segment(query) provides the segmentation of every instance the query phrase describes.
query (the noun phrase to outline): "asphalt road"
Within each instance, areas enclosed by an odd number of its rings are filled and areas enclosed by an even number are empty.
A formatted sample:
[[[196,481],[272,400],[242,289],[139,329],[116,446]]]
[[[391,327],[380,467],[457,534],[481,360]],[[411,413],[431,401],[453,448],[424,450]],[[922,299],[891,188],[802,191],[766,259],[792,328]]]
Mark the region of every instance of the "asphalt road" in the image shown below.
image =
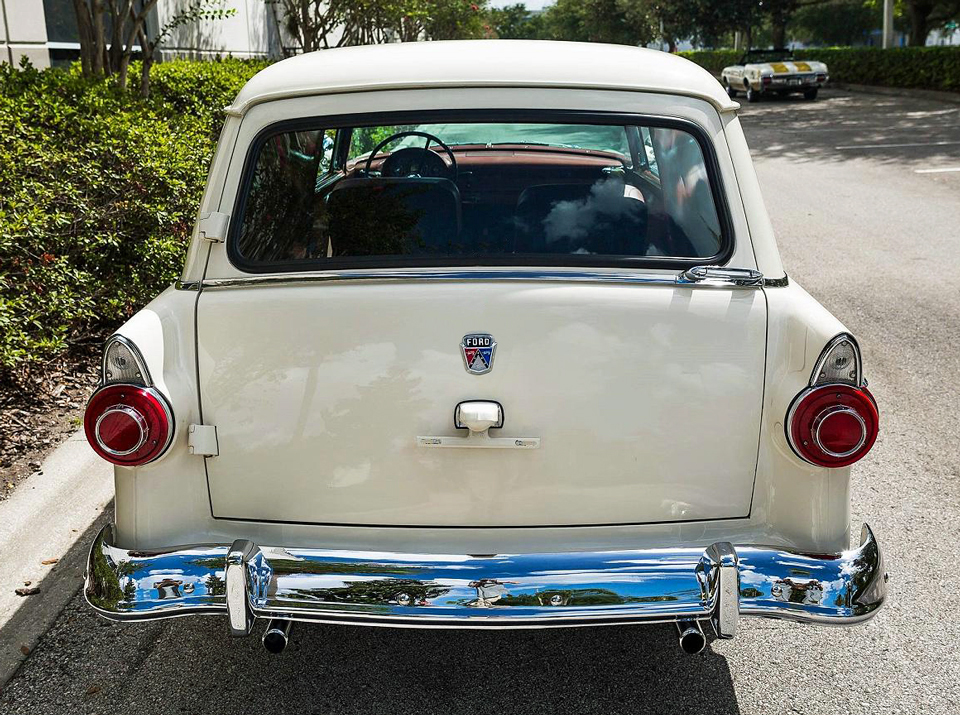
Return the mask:
[[[223,619],[192,618],[146,625],[114,625],[93,617],[76,598],[0,696],[0,710],[9,713],[215,713],[224,712],[357,713],[702,713],[956,713],[960,707],[960,571],[960,430],[957,418],[960,395],[960,172],[933,172],[929,169],[960,168],[960,105],[831,91],[814,104],[798,99],[747,105],[742,117],[789,274],[842,319],[861,338],[870,385],[882,408],[882,434],[875,450],[854,472],[854,521],[869,520],[882,543],[891,575],[889,604],[869,625],[845,630],[746,620],[736,641],[715,643],[702,657],[681,656],[672,627],[596,629],[490,633],[301,627],[283,656],[268,656],[255,638],[230,640]]]

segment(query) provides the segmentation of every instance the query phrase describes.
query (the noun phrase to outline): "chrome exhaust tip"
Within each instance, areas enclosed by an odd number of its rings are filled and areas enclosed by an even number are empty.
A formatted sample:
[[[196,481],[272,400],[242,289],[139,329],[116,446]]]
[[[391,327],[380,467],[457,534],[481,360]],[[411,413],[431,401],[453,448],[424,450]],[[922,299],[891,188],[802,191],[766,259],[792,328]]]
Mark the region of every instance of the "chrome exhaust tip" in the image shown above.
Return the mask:
[[[267,651],[274,654],[280,654],[287,646],[292,625],[292,621],[287,620],[271,619],[268,623],[267,628],[262,637],[262,644]]]
[[[700,653],[703,651],[706,645],[706,637],[698,621],[678,621],[677,626],[679,634],[679,645],[684,653],[692,655]]]

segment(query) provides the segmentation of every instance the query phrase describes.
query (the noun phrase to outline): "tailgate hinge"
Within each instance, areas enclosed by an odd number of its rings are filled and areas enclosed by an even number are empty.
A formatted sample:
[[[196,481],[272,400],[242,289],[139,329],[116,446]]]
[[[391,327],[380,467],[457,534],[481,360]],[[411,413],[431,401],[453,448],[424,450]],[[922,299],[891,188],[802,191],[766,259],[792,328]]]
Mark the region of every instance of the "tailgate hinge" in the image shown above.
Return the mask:
[[[191,424],[189,427],[188,446],[191,454],[207,457],[210,456],[219,456],[219,451],[216,426],[206,425]]]
[[[217,212],[203,212],[199,214],[198,227],[198,233],[200,238],[211,242],[221,242],[225,240],[231,215]]]

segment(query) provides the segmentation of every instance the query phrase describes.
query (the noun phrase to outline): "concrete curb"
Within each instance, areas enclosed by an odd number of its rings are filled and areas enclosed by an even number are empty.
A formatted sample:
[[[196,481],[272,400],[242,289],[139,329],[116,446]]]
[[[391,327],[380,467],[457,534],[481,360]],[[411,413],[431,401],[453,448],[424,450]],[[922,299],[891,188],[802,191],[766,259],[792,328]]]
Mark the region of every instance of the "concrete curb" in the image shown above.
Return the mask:
[[[97,457],[87,443],[81,429],[45,459],[40,471],[20,486],[10,498],[0,503],[0,688],[6,683],[80,587],[85,566],[85,554],[92,532],[109,518],[104,511],[113,498],[113,474],[111,466]],[[40,588],[39,594],[23,597],[13,592],[27,581]],[[42,565],[42,560],[60,559],[56,564]]]
[[[912,98],[960,104],[960,93],[910,88],[903,88],[830,82],[826,89],[834,88],[853,92]]]

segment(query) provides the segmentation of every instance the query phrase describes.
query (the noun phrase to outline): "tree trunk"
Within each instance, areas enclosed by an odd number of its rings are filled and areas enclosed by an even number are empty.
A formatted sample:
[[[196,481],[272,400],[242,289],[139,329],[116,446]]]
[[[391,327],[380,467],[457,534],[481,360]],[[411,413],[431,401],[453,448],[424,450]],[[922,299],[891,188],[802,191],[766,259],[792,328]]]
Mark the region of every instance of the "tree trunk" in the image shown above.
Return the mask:
[[[112,29],[109,47],[107,51],[107,74],[113,74],[120,73],[123,62],[125,46],[123,41],[124,32],[131,15],[132,0],[108,0],[112,23]],[[120,79],[120,86],[125,88],[126,74],[124,70]]]
[[[774,48],[782,48],[786,46],[786,17],[783,15],[778,15],[771,18],[772,41]]]
[[[933,12],[935,3],[924,0],[914,0],[908,3],[908,15],[910,23],[909,44],[912,46],[924,47],[929,31],[929,16]]]
[[[145,56],[143,59],[141,74],[140,94],[142,98],[147,99],[150,94],[150,70],[154,61],[152,53],[149,58]]]
[[[93,66],[93,73],[99,75],[105,74],[106,65],[106,39],[103,12],[103,4],[102,0],[92,0],[91,9],[93,25],[94,44],[92,48]]]
[[[95,50],[94,29],[89,6],[85,0],[72,0],[77,23],[80,46],[80,50],[82,74],[87,78],[94,73],[94,58]]]
[[[785,24],[779,24],[772,27],[773,44],[776,48],[781,48],[786,46],[786,28]]]
[[[147,99],[150,93],[150,70],[154,61],[154,54],[156,47],[149,40],[146,35],[146,29],[141,27],[138,35],[142,51],[142,62],[140,84],[140,94],[142,98]]]

